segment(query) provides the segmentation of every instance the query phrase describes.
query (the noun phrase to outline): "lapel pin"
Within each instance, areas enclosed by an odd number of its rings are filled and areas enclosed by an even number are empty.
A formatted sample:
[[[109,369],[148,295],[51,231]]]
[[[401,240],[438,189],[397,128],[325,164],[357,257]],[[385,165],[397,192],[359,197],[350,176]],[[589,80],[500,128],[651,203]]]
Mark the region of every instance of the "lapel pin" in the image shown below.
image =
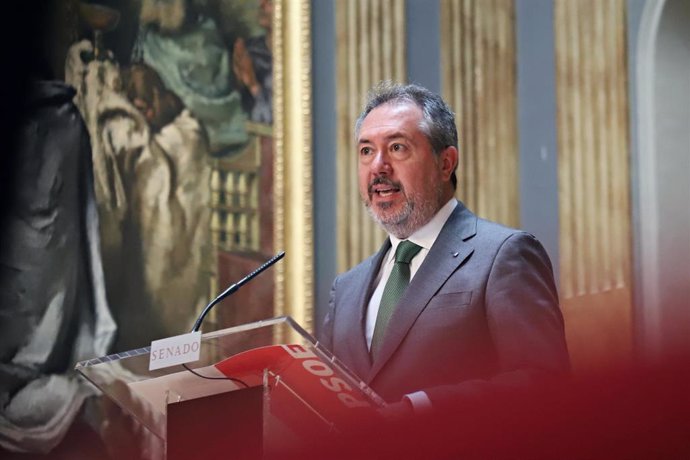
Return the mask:
[[[459,252],[455,252],[451,255],[453,255],[453,257],[457,257],[459,254]]]

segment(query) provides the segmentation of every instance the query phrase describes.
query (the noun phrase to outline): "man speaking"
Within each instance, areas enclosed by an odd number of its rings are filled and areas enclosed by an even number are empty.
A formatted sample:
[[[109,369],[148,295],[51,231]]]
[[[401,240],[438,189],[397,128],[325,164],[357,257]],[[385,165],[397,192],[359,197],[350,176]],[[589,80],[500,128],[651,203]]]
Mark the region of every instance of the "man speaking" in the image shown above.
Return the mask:
[[[377,253],[334,280],[329,308],[321,334],[322,343],[387,401],[420,412],[436,407],[447,407],[466,396],[506,382],[525,382],[542,373],[558,373],[570,367],[551,264],[541,244],[530,234],[481,219],[454,198],[457,183],[458,143],[454,114],[439,96],[420,86],[382,83],[370,92],[369,99],[355,126],[357,146],[360,196],[371,215],[390,236]]]

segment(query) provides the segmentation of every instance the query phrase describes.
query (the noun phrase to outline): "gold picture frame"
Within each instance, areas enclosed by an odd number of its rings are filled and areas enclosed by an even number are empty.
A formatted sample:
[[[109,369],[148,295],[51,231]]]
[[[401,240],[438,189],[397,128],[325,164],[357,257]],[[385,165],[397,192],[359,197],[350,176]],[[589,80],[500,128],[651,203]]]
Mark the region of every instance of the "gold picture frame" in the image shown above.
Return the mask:
[[[275,267],[275,315],[289,315],[308,330],[313,330],[314,277],[313,254],[312,146],[311,109],[312,105],[311,84],[311,11],[309,0],[274,0],[274,74],[274,149],[275,153],[274,174],[274,243],[276,251],[283,250],[287,253],[285,259]]]

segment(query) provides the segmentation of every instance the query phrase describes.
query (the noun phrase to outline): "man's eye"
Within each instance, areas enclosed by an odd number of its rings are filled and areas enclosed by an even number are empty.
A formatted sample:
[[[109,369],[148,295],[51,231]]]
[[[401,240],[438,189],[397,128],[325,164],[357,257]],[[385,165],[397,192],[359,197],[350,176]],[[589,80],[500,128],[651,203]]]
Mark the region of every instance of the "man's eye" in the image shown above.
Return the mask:
[[[392,150],[395,151],[402,151],[404,148],[405,147],[401,144],[397,143],[392,145]]]
[[[371,149],[368,147],[364,147],[360,149],[360,154],[363,155],[369,155],[371,153]]]

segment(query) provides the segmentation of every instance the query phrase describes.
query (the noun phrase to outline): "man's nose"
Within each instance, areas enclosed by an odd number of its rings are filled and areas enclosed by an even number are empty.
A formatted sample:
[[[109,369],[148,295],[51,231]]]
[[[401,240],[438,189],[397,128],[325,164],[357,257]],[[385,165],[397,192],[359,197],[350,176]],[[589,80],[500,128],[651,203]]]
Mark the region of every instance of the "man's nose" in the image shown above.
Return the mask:
[[[378,175],[383,174],[390,174],[392,167],[391,169],[390,159],[384,150],[378,150],[374,155],[370,166],[373,173]]]

